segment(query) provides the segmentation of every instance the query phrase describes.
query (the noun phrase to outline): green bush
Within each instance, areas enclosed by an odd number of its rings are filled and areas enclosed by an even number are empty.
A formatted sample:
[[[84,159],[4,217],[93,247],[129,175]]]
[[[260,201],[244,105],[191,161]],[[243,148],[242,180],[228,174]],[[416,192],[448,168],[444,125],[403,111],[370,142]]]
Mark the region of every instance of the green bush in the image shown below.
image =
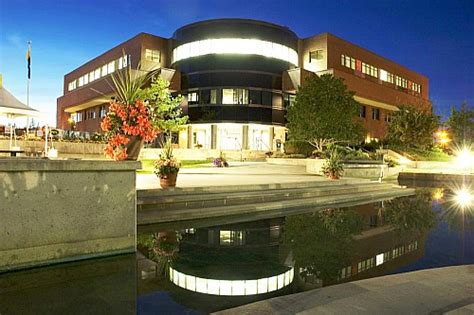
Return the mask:
[[[289,155],[296,154],[300,154],[306,156],[304,157],[310,156],[315,148],[306,141],[292,140],[285,142],[284,147],[285,154]]]

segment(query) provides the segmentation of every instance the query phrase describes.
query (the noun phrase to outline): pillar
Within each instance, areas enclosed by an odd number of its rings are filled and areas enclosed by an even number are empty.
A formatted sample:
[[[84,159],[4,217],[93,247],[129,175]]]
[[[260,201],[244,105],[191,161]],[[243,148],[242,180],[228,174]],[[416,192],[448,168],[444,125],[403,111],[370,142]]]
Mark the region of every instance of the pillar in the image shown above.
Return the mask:
[[[269,128],[269,147],[271,148],[269,148],[272,152],[274,149],[274,127],[272,126],[270,127]]]
[[[242,149],[244,150],[248,150],[249,148],[249,134],[248,136],[249,130],[249,126],[247,125],[243,125],[242,130]]]
[[[187,142],[187,147],[188,149],[192,149],[193,147],[193,132],[192,125],[189,125],[187,128],[188,137]]]
[[[212,126],[211,124],[211,149],[216,149],[217,147],[217,125],[213,124]]]

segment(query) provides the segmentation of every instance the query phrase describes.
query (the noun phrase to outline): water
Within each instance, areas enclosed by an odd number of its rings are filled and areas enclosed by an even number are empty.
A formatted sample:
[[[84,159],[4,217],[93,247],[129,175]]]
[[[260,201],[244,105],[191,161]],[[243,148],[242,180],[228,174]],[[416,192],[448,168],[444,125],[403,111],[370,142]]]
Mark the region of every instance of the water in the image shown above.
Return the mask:
[[[342,209],[329,208],[323,211],[302,213],[297,215],[256,220],[252,216],[227,218],[151,226],[139,229],[138,246],[139,254],[84,261],[0,275],[0,314],[56,313],[61,314],[87,313],[128,314],[136,312],[140,314],[191,314],[212,312],[268,298],[361,279],[422,269],[474,263],[474,208],[462,208],[455,202],[453,193],[449,189],[423,188],[414,196]]]

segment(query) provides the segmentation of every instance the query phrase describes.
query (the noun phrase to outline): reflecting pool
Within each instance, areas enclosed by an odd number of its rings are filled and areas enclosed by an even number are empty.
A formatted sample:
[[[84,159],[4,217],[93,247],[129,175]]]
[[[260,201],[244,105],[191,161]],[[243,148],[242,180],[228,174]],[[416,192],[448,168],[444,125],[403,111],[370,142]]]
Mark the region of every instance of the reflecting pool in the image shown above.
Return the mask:
[[[140,314],[188,314],[212,312],[264,299],[361,279],[422,269],[474,263],[474,207],[469,196],[464,194],[461,204],[457,188],[417,188],[416,195],[347,208],[331,208],[314,212],[310,210],[286,217],[234,217],[138,227],[138,254],[86,261],[0,275],[0,314],[57,313],[97,313],[130,314],[136,311]]]

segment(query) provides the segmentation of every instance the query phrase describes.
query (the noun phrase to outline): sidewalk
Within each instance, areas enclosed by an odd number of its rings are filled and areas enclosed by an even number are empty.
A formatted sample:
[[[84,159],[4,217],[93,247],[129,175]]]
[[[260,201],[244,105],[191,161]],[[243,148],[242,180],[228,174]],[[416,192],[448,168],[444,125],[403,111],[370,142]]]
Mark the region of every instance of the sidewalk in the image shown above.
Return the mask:
[[[184,168],[180,170],[177,182],[177,187],[185,188],[190,187],[215,186],[245,185],[260,184],[290,183],[297,182],[320,181],[326,180],[324,177],[307,174],[304,166],[271,165],[264,162],[231,162],[231,166],[227,168],[208,167],[194,168]],[[155,174],[137,174],[137,189],[155,189],[160,188],[159,181]]]
[[[352,282],[285,296],[278,297],[218,312],[220,314],[372,314],[474,314],[474,265],[459,266],[431,269],[374,278]]]

